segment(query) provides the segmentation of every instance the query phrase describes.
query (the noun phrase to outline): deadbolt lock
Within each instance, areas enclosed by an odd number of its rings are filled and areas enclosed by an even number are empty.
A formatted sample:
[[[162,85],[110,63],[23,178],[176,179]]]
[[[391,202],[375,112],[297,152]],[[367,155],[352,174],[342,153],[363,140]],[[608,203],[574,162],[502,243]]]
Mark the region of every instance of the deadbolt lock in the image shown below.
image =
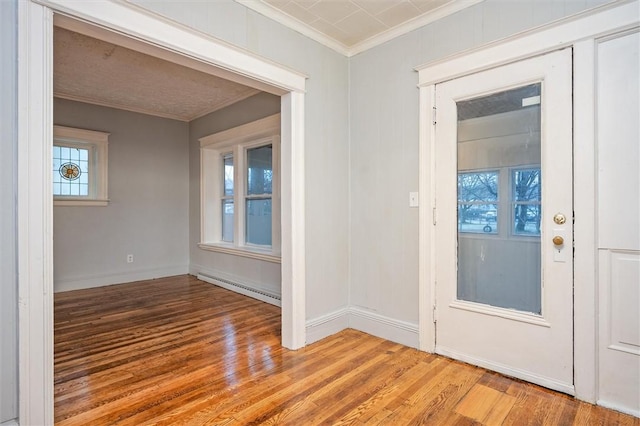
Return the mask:
[[[559,225],[562,225],[566,223],[566,218],[562,213],[558,213],[554,215],[554,222]]]

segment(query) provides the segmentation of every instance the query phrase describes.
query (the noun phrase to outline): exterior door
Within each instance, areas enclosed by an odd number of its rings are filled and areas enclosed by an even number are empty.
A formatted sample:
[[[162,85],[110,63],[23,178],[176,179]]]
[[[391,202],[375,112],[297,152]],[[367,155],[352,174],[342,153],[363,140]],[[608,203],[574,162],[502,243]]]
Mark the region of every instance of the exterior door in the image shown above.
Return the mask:
[[[436,202],[435,253],[436,297],[436,352],[564,392],[573,393],[573,372],[572,161],[572,111],[571,106],[572,56],[569,48],[452,80],[435,86],[437,115],[435,150]]]

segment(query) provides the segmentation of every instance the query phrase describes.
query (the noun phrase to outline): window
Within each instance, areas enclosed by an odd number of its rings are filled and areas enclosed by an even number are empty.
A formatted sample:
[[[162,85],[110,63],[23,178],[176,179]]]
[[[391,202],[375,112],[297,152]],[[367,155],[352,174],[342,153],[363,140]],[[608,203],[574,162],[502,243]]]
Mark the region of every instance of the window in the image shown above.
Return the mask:
[[[541,170],[539,166],[524,168],[503,168],[498,170],[482,171],[466,171],[458,173],[458,230],[463,233],[499,234],[515,236],[540,236],[541,202]],[[507,223],[511,230],[502,225],[503,220]],[[509,211],[512,212],[509,219]]]
[[[108,204],[107,189],[107,161],[108,133],[58,126],[54,126],[54,133],[52,167],[54,205],[65,206],[104,206]]]
[[[499,173],[495,171],[482,172],[458,173],[458,228],[460,232],[474,232],[497,233],[498,189],[498,181]]]
[[[200,139],[201,149],[201,242],[198,247],[206,250],[217,251],[280,263],[279,143],[280,114],[205,137]]]

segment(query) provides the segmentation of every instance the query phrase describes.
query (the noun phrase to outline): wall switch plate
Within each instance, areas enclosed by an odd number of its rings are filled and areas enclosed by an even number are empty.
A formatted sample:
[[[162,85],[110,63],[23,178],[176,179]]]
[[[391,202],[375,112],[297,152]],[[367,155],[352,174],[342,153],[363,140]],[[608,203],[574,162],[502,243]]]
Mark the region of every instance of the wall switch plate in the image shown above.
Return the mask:
[[[409,207],[418,207],[419,205],[418,192],[410,192],[409,195]]]

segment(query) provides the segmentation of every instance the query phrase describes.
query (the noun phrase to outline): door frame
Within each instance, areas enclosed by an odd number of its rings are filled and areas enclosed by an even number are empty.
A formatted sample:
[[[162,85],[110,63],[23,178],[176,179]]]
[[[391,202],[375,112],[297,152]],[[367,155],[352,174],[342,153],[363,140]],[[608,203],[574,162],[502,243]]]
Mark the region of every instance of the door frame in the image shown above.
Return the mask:
[[[81,2],[70,0],[31,0],[18,3],[18,167],[21,177],[18,181],[18,304],[19,420],[21,424],[53,424],[53,207],[51,174],[47,173],[50,160],[53,125],[53,35],[54,13],[68,25],[74,25],[109,34],[117,44],[133,43],[174,62],[251,86],[281,96],[281,115],[282,225],[282,346],[297,350],[305,345],[305,226],[304,111],[306,76],[217,39],[173,22],[127,2]]]
[[[437,217],[435,194],[434,150],[437,115],[435,108],[435,88],[438,83],[568,47],[573,47],[574,63],[573,67],[574,167],[573,182],[582,182],[579,187],[574,186],[574,215],[581,219],[574,223],[574,281],[581,284],[574,287],[574,375],[575,397],[586,401],[597,402],[596,380],[597,374],[596,353],[597,349],[595,245],[595,164],[593,116],[595,101],[593,90],[593,47],[596,39],[619,31],[638,26],[638,0],[608,4],[544,26],[468,51],[416,67],[419,74],[419,199],[424,200],[419,208],[419,350],[434,352],[436,339],[435,316],[435,248],[434,228]]]

